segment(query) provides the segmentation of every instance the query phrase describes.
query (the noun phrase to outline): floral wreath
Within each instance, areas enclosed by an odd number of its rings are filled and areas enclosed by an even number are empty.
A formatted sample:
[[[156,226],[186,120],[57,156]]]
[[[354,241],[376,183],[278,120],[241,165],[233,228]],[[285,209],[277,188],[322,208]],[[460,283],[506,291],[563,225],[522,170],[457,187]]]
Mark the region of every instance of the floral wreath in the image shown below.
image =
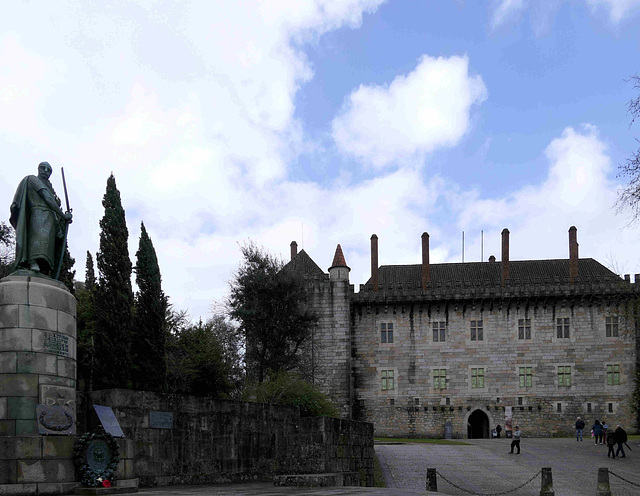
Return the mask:
[[[97,486],[109,487],[116,481],[116,472],[119,460],[119,447],[117,442],[113,436],[105,431],[101,426],[94,431],[86,433],[79,437],[74,444],[73,457],[76,468],[77,478],[84,487],[99,487]],[[109,450],[111,457],[109,464],[103,470],[96,470],[91,468],[88,463],[86,453],[90,443],[95,440],[101,440],[105,442]]]

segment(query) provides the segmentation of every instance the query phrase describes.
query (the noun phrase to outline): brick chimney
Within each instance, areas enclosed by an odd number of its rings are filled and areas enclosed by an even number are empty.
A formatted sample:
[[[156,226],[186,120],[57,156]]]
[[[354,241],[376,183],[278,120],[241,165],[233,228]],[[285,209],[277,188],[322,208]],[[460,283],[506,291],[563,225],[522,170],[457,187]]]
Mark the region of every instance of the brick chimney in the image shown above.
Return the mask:
[[[292,241],[290,245],[291,249],[291,259],[293,259],[297,254],[297,245],[296,241]]]
[[[424,232],[421,237],[422,241],[422,274],[421,272],[422,289],[425,290],[430,279],[429,251],[429,234],[426,232]]]
[[[578,276],[578,257],[579,259],[578,250],[577,233],[577,229],[574,225],[569,228],[569,257],[570,261],[569,270],[569,274],[570,284],[574,284],[575,280]]]
[[[502,234],[502,275],[501,284],[504,288],[505,282],[509,277],[509,230],[506,228],[504,228],[501,234]]]
[[[378,291],[378,238],[376,234],[371,235],[371,278],[373,289],[373,291]]]

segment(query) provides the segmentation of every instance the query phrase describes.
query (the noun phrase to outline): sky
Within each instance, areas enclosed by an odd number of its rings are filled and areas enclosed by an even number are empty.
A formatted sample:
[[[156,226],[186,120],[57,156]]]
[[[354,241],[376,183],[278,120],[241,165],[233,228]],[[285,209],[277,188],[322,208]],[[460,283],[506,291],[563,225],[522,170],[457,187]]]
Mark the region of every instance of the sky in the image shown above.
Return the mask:
[[[500,260],[501,230],[510,229],[510,260],[568,258],[568,228],[576,225],[581,257],[593,257],[619,274],[640,272],[639,227],[613,206],[623,182],[617,170],[638,148],[640,123],[631,126],[626,104],[638,95],[629,77],[640,72],[640,0],[490,0],[485,2],[420,0],[112,1],[18,1],[7,3],[0,18],[0,192],[8,224],[10,204],[19,181],[46,160],[55,168],[51,181],[60,197],[64,198],[60,170],[63,166],[74,219],[69,231],[69,248],[76,261],[77,279],[84,280],[86,252],[97,254],[107,177],[113,172],[126,214],[130,256],[134,264],[143,221],[158,255],[164,289],[175,309],[188,311],[193,320],[218,312],[241,260],[240,247],[249,240],[288,262],[292,240],[326,272],[337,247],[340,243],[356,290],[370,278],[370,236],[379,236],[379,265],[421,263],[421,233],[430,233],[430,263],[486,261],[492,253]]]

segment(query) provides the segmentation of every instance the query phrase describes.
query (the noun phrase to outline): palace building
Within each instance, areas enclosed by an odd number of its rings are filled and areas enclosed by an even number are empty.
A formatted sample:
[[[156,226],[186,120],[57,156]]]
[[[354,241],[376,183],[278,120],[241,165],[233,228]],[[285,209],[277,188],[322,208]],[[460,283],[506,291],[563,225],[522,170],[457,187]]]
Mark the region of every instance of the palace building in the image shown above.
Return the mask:
[[[420,437],[488,437],[495,426],[519,425],[529,437],[571,434],[577,415],[588,422],[598,419],[625,426],[631,433],[638,428],[631,401],[638,361],[638,333],[633,318],[640,281],[640,275],[620,277],[592,258],[579,258],[576,227],[569,228],[569,258],[552,260],[509,260],[509,230],[502,230],[502,261],[433,264],[429,263],[429,234],[422,234],[422,260],[420,264],[378,266],[378,237],[371,236],[371,277],[356,293],[349,281],[349,270],[339,244],[327,275],[302,249],[298,254],[296,242],[291,242],[291,261],[284,267],[304,276],[320,321],[310,341],[314,356],[314,380],[339,404],[343,416],[375,423],[376,435]]]

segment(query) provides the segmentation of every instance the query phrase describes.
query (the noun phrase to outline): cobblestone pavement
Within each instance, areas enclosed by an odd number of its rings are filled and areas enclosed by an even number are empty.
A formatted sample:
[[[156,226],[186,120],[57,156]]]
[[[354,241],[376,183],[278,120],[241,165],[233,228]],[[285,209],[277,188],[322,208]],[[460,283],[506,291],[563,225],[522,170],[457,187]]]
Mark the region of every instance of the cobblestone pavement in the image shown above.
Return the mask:
[[[629,443],[634,451],[627,450],[627,458],[607,459],[607,445],[596,445],[589,439],[579,443],[574,439],[521,439],[522,451],[520,455],[509,455],[510,439],[498,439],[469,440],[470,446],[421,444],[401,445],[378,445],[375,450],[381,461],[387,464],[392,480],[388,486],[416,491],[425,491],[427,468],[436,468],[438,472],[455,484],[471,492],[487,494],[508,491],[526,482],[544,467],[552,467],[553,485],[556,496],[591,496],[596,494],[598,468],[603,467],[636,484],[635,486],[610,474],[610,485],[613,496],[640,495],[640,447],[636,441]],[[539,496],[541,487],[541,476],[537,476],[531,483],[511,493],[517,496]],[[439,493],[453,495],[467,494],[442,480],[440,474],[437,479]]]
[[[141,489],[140,494],[147,496],[181,496],[214,495],[218,496],[369,495],[374,496],[455,495],[468,494],[450,485],[439,476],[437,480],[439,492],[426,492],[426,468],[436,468],[439,473],[461,487],[476,494],[504,493],[527,481],[545,467],[552,467],[554,496],[592,496],[596,494],[598,467],[605,467],[637,486],[610,475],[612,496],[640,496],[640,448],[637,441],[630,442],[632,450],[624,459],[608,460],[606,445],[595,445],[587,439],[580,443],[572,439],[541,439],[523,438],[521,442],[522,451],[520,455],[509,455],[510,440],[503,438],[499,440],[469,440],[467,446],[426,444],[378,445],[374,448],[380,460],[387,483],[387,489],[350,487],[314,488],[276,487],[268,482],[205,486],[171,486]],[[533,481],[520,489],[509,493],[518,496],[539,496],[542,478],[538,475]]]

